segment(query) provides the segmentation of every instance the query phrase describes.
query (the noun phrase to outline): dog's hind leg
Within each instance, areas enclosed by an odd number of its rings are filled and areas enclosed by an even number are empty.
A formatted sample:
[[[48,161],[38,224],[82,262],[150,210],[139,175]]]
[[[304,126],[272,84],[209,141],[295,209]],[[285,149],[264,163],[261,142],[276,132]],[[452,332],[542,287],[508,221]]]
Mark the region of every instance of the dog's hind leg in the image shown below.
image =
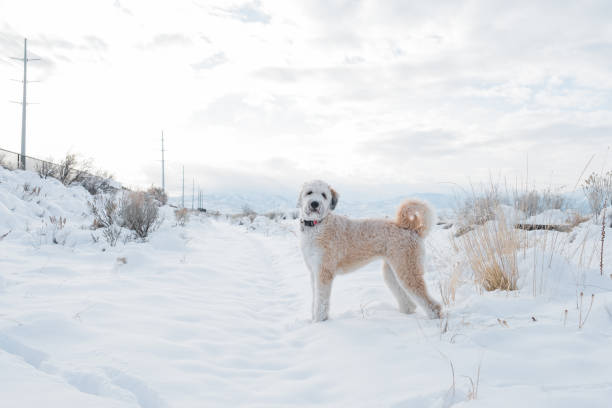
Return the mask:
[[[403,254],[391,257],[387,260],[395,273],[397,278],[401,285],[427,312],[430,318],[441,318],[441,306],[434,300],[428,294],[423,276],[423,268],[421,263],[417,256],[407,256]]]
[[[410,314],[415,312],[416,307],[415,303],[411,300],[405,290],[401,286],[394,273],[392,269],[387,262],[383,262],[383,274],[384,280],[386,284],[390,290],[397,301],[399,308],[400,313]]]

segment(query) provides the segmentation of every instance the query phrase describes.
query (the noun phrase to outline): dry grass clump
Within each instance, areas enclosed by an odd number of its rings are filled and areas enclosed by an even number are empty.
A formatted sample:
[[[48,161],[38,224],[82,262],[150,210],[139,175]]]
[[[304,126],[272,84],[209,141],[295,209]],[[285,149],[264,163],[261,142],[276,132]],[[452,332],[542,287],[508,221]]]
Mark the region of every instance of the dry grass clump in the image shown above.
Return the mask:
[[[444,305],[448,307],[450,305],[455,302],[457,288],[459,287],[462,282],[462,272],[458,264],[455,264],[451,273],[449,276],[439,281],[439,289],[442,301]]]
[[[520,233],[507,223],[502,212],[498,211],[496,216],[497,222],[488,222],[457,238],[455,242],[456,247],[465,254],[468,262],[474,272],[474,280],[481,287],[488,291],[498,290],[516,290],[519,276],[517,259],[519,250],[521,246],[521,238]]]

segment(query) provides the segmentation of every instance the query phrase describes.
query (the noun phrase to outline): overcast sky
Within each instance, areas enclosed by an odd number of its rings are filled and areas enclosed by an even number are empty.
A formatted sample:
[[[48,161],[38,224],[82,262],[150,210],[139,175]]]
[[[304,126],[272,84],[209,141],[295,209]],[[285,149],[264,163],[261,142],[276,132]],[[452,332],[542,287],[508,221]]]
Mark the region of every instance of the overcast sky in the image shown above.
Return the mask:
[[[163,128],[167,141],[167,186],[177,192],[181,165],[207,191],[261,191],[285,193],[297,189],[305,179],[322,178],[333,184],[371,196],[395,194],[402,191],[436,191],[450,183],[464,184],[500,177],[531,182],[554,186],[574,186],[592,154],[596,154],[589,171],[609,167],[608,150],[612,140],[612,1],[286,1],[160,1],[128,0],[88,1],[0,0],[0,93],[6,101],[0,104],[0,146],[18,152],[20,145],[21,107],[7,101],[21,99],[20,83],[9,81],[22,75],[22,65],[8,57],[22,55],[25,36],[32,54],[43,59],[29,64],[29,79],[43,81],[29,85],[29,100],[41,103],[28,107],[28,155],[59,158],[68,151],[81,153],[131,187],[160,184],[160,134]]]

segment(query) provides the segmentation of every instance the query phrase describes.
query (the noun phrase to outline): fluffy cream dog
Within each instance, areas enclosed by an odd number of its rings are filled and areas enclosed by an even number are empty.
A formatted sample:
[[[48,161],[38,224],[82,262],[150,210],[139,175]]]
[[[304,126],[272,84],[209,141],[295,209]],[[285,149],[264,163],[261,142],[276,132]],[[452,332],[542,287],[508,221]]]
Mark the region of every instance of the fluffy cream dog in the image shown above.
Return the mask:
[[[353,220],[330,212],[336,207],[338,200],[338,193],[323,181],[317,180],[304,183],[297,202],[301,213],[300,237],[302,250],[305,262],[310,271],[313,296],[312,305],[312,320],[323,321],[328,318],[332,282],[336,275],[348,273],[377,259],[382,259],[384,280],[399,304],[399,310],[404,313],[412,313],[417,309],[413,299],[423,306],[430,317],[435,318],[441,316],[441,306],[428,295],[423,277],[424,239],[430,228],[432,221],[432,210],[424,203],[417,200],[407,200],[399,208],[396,221],[376,219]]]

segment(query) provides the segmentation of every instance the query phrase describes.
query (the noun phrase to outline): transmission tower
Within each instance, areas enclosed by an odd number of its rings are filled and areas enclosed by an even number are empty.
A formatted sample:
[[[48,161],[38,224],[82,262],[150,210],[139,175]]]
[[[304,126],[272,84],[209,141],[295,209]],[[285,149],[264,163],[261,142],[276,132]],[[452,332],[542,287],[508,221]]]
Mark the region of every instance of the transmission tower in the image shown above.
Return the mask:
[[[162,189],[164,193],[165,191],[165,160],[164,155],[165,151],[164,146],[164,138],[163,131],[162,129],[161,138],[161,153],[162,159],[161,158],[162,167]]]
[[[180,207],[185,208],[185,187],[184,170],[184,164],[182,167],[182,206]]]
[[[22,102],[14,102],[22,104],[22,120],[21,143],[21,153],[19,167],[25,171],[26,165],[26,108],[27,104],[26,98],[27,92],[27,65],[28,61],[40,60],[40,58],[28,58],[27,53],[27,39],[24,38],[24,54],[23,58],[11,57],[12,59],[19,60],[23,61],[24,65],[23,74],[23,97]],[[32,82],[38,82],[36,81],[29,81]]]

